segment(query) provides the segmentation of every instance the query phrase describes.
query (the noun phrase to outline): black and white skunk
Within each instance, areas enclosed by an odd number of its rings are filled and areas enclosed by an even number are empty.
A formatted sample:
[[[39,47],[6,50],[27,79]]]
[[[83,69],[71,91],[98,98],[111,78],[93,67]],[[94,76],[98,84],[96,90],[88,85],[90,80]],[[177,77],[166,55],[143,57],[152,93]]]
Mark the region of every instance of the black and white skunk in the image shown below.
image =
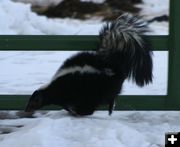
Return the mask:
[[[79,53],[68,59],[63,64],[52,79],[50,83],[45,86],[40,88],[33,93],[26,108],[27,113],[28,112],[36,110],[44,106],[53,104],[62,106],[66,110],[75,115],[90,115],[101,105],[109,105],[109,114],[111,114],[114,106],[115,100],[117,96],[120,92],[122,88],[122,85],[125,79],[132,79],[139,86],[143,86],[152,82],[152,56],[151,47],[147,39],[143,35],[147,30],[147,25],[144,21],[137,17],[126,13],[126,14],[121,15],[118,19],[103,26],[99,34],[100,39],[100,43],[96,52],[83,52]]]

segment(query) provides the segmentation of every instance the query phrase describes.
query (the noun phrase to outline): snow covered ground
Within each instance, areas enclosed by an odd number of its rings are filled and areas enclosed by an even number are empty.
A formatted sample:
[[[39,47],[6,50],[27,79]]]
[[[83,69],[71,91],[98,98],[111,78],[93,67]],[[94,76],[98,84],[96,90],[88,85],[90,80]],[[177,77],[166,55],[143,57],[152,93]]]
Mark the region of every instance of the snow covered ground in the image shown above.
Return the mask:
[[[165,132],[172,132],[180,130],[180,124],[179,126],[180,116],[180,112],[125,112],[114,112],[112,116],[108,116],[107,112],[100,111],[91,116],[80,118],[72,117],[68,115],[65,111],[53,112],[51,111],[44,115],[36,118],[27,118],[7,120],[0,120],[0,131],[2,126],[4,132],[13,131],[9,134],[4,134],[0,135],[0,146],[3,147],[50,147],[48,146],[55,147],[108,147],[164,147],[165,141]]]
[[[179,131],[180,127],[179,123],[180,119],[180,112],[122,112],[115,111],[112,116],[108,116],[107,112],[98,111],[94,115],[82,118],[81,117],[77,118],[69,116],[64,110],[56,112],[57,111],[52,111],[43,113],[39,112],[35,114],[35,118],[26,118],[14,119],[18,117],[15,112],[9,112],[5,120],[0,119],[0,147],[8,147],[12,146],[17,147],[66,147],[70,146],[77,147],[107,147],[111,146],[126,147],[163,147],[165,138],[164,137],[165,133],[168,132]],[[75,52],[25,52],[19,51],[17,52],[0,52],[0,65],[1,69],[0,76],[0,93],[13,94],[13,93],[24,94],[29,94],[37,88],[50,80],[53,75],[58,68],[67,57]],[[27,34],[42,35],[61,35],[74,34],[78,35],[87,34],[91,34],[96,35],[102,24],[103,23],[95,18],[85,21],[66,19],[50,19],[44,16],[39,16],[30,10],[30,4],[17,3],[7,0],[0,0],[0,21],[0,34],[27,35]],[[139,88],[129,81],[125,82],[122,94],[150,94],[165,95],[167,90],[167,72],[168,52],[155,52],[153,57],[154,67],[154,83],[144,88]],[[168,0],[144,0],[143,9],[141,13],[148,18],[153,18],[150,16],[158,16],[164,14],[168,14]],[[150,26],[152,31],[151,34],[168,34],[168,22],[153,22]],[[42,4],[48,4],[52,2],[57,2],[57,0],[32,0],[32,2]],[[2,114],[7,114],[7,112],[0,112],[0,118],[4,118]],[[13,0],[16,1],[23,1],[21,0]]]

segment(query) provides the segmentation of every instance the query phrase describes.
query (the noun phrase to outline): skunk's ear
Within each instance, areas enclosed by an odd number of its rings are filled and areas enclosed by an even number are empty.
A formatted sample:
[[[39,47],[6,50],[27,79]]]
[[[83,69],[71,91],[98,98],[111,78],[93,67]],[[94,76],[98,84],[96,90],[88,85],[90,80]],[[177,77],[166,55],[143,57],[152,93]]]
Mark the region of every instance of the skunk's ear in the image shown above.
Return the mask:
[[[36,110],[41,108],[43,105],[43,96],[41,92],[42,91],[38,91],[38,90],[34,92],[30,98],[25,110],[27,112],[32,112]]]

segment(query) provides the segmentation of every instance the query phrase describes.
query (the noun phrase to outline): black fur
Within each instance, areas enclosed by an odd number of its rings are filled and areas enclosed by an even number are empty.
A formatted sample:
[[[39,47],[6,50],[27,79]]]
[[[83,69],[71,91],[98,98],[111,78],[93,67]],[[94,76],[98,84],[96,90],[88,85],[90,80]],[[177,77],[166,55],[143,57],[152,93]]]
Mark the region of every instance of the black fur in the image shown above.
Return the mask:
[[[35,91],[33,95],[32,95],[26,108],[26,111],[33,111],[42,107],[46,105],[55,104],[61,106],[72,114],[79,115],[89,115],[93,113],[100,105],[109,105],[109,114],[111,114],[114,106],[115,99],[120,92],[125,79],[130,78],[135,81],[137,85],[142,86],[151,82],[152,82],[152,64],[151,53],[150,49],[151,47],[146,38],[141,35],[148,30],[146,24],[140,19],[136,17],[132,16],[128,14],[124,14],[114,21],[105,25],[100,32],[100,40],[99,49],[95,52],[81,52],[66,60],[57,72],[48,86],[39,89]],[[64,70],[66,72],[63,74]]]

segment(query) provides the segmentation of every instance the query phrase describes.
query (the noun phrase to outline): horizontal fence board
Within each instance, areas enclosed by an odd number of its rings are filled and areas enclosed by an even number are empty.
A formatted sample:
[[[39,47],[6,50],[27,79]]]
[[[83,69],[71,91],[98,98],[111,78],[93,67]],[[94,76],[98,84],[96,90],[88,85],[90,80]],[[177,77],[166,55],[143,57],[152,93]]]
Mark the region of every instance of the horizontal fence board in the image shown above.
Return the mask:
[[[96,49],[98,45],[99,38],[98,36],[90,35],[63,35],[65,36],[59,35],[50,36],[48,35],[0,35],[0,50],[3,51],[7,51],[11,50],[11,51],[15,50],[32,51],[32,50],[37,51],[41,51],[51,50],[49,51],[56,50],[72,51],[83,50],[85,51],[90,50],[96,50]],[[147,36],[150,40],[152,43],[154,50],[159,51],[169,50],[168,49],[168,36],[163,35],[165,36]]]
[[[122,96],[119,96],[116,102],[116,110],[166,110],[165,105],[165,100],[167,97],[168,96],[152,95],[132,95],[128,96],[124,95],[120,95]],[[30,95],[0,95],[0,110],[24,110],[24,109],[27,104]],[[52,105],[54,106],[45,107],[43,110],[56,110],[61,109],[61,107]],[[100,110],[107,110],[107,107],[101,107]]]

